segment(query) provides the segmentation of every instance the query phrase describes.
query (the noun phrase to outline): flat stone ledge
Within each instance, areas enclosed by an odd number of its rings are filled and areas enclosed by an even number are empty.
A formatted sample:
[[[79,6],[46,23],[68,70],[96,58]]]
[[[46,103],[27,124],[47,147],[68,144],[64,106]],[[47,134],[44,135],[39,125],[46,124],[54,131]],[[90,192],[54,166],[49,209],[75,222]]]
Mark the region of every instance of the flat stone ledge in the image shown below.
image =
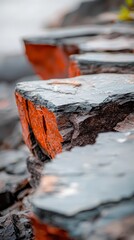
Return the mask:
[[[40,81],[35,82],[19,83],[16,88],[16,97],[22,125],[24,140],[34,156],[43,161],[46,161],[51,158],[54,158],[56,154],[61,152],[63,150],[68,150],[75,146],[91,144],[95,142],[98,132],[105,132],[114,130],[117,124],[125,119],[128,115],[134,111],[134,98],[133,93],[134,79],[134,75],[108,74],[97,74],[95,75],[85,76],[69,79],[60,80]]]
[[[68,233],[69,239],[94,239],[94,237],[99,237],[96,239],[108,239],[108,235],[113,239],[119,239],[124,233],[126,237],[134,235],[133,222],[134,210],[133,206],[134,202],[134,189],[133,185],[134,179],[133,149],[134,141],[134,132],[128,132],[126,133],[110,133],[100,134],[95,145],[79,148],[75,148],[70,152],[63,153],[57,156],[55,160],[45,166],[44,173],[40,186],[36,193],[31,200],[34,209],[34,213],[39,220],[41,224],[54,227],[58,229],[63,229]],[[39,233],[35,223],[35,231],[37,235]],[[113,227],[117,224],[117,228]],[[45,226],[44,228],[44,235],[45,233]]]
[[[125,54],[125,55],[121,53],[116,54],[108,53],[84,53],[86,54],[72,55],[70,58],[70,62],[69,73],[70,77],[74,77],[82,75],[94,74],[99,73],[115,73],[130,74],[134,73],[134,55],[132,54]]]
[[[134,40],[133,38],[125,37],[122,36],[117,38],[111,39],[104,37],[95,37],[85,42],[80,44],[79,47],[81,53],[92,52],[127,52],[125,53],[129,52],[133,53],[134,51]]]

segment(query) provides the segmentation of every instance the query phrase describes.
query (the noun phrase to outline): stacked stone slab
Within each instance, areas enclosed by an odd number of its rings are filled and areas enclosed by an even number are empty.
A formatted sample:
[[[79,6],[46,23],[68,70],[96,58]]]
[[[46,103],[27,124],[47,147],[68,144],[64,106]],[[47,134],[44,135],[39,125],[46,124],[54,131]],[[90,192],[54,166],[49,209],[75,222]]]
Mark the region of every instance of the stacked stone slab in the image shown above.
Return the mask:
[[[44,173],[39,188],[32,198],[32,202],[34,214],[32,218],[35,231],[35,239],[41,240],[50,239],[66,239],[71,240],[104,239],[133,239],[134,235],[134,154],[133,150],[134,144],[134,132],[128,132],[126,133],[107,133],[99,135],[96,144],[80,148],[77,147],[70,152],[63,153],[57,156],[55,160],[45,166]]]
[[[134,54],[122,54],[102,53],[86,53],[84,54],[76,55],[72,55],[70,58],[70,64],[69,73],[70,77],[73,77],[83,75],[98,73],[123,73],[121,74],[128,73],[134,73]]]
[[[81,48],[80,44],[89,40],[92,39],[93,36],[104,35],[107,37],[111,38],[119,36],[126,35],[126,37],[129,37],[128,40],[130,42],[129,38],[134,36],[133,26],[125,24],[115,24],[113,25],[109,25],[105,26],[95,25],[71,28],[61,29],[50,31],[43,37],[28,38],[24,40],[26,52],[27,57],[32,64],[37,74],[44,80],[55,78],[64,78],[69,76],[68,70],[69,64],[69,57],[70,55],[79,53]],[[133,51],[133,45],[126,51],[129,52]],[[126,46],[122,46],[121,50],[126,50]]]
[[[122,122],[130,113],[134,113],[134,75],[128,74],[95,74],[97,75],[82,76],[74,78],[59,80],[40,81],[34,82],[19,83],[16,88],[16,99],[20,116],[23,131],[23,135],[25,142],[36,159],[36,161],[30,158],[28,165],[31,173],[36,171],[37,175],[37,181],[39,178],[39,174],[43,164],[53,158],[59,153],[66,150],[69,150],[75,146],[82,146],[95,143],[98,133],[112,131],[114,130],[118,123]]]

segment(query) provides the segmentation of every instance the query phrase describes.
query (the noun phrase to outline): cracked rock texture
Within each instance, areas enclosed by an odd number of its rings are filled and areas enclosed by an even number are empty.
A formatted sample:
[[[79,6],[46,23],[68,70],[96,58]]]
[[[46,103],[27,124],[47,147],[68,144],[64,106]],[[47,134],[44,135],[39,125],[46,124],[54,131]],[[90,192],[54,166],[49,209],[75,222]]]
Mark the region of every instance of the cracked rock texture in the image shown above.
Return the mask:
[[[63,149],[69,149],[77,145],[84,145],[90,143],[94,143],[96,137],[99,132],[111,131],[117,124],[125,119],[128,115],[134,111],[134,98],[133,94],[134,82],[134,75],[106,74],[96,74],[98,75],[84,76],[70,79],[45,81],[45,82],[40,81],[34,82],[19,83],[16,88],[16,97],[23,130],[24,140],[34,155],[43,160],[47,158],[52,158]]]
[[[134,132],[129,132],[125,133],[110,133],[100,134],[97,140],[96,144],[80,148],[75,148],[70,152],[63,153],[57,156],[55,160],[45,166],[44,173],[39,188],[32,198],[32,202],[34,214],[33,221],[36,235],[35,239],[42,240],[47,239],[44,237],[50,235],[50,239],[55,239],[54,236],[58,235],[60,231],[66,233],[66,238],[62,237],[62,233],[60,239],[75,239],[79,240],[96,239],[109,239],[113,240],[122,239],[133,239],[134,235],[134,161],[133,163],[134,156],[133,152],[134,140]],[[51,231],[48,230],[50,227]]]
[[[54,158],[56,154],[66,150],[69,150],[75,146],[81,146],[94,143],[98,133],[112,131],[122,131],[118,124],[121,124],[123,128],[127,130],[127,125],[122,123],[129,115],[134,113],[134,96],[133,92],[134,80],[134,75],[106,74],[96,74],[96,75],[76,77],[76,78],[60,80],[40,81],[30,83],[19,83],[16,88],[16,96],[23,132],[24,140],[35,157],[28,158],[27,162],[28,170],[31,176],[31,182],[32,186],[38,186],[44,162],[48,162],[52,158]]]
[[[22,212],[15,212],[11,214],[10,213],[0,218],[0,234],[1,240],[33,240],[34,238],[33,231],[31,226],[31,222],[28,216],[28,212],[20,211]]]

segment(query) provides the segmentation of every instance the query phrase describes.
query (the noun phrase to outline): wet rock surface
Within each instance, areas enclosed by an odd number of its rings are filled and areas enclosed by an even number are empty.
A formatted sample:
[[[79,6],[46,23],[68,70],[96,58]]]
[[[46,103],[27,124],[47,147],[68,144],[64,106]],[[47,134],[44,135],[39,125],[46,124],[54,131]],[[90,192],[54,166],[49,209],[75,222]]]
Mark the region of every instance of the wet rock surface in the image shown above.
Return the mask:
[[[70,77],[72,77],[89,74],[102,73],[118,73],[127,74],[134,73],[134,55],[132,54],[124,54],[126,55],[119,53],[121,54],[103,53],[87,53],[83,54],[77,55],[72,55],[70,58],[70,64],[69,73]]]
[[[134,210],[133,206],[134,202],[134,169],[133,158],[134,132],[128,132],[126,133],[110,133],[100,134],[95,145],[79,148],[75,148],[70,152],[63,153],[57,156],[55,160],[45,166],[44,175],[41,180],[40,187],[32,199],[32,202],[35,214],[38,218],[34,224],[36,236],[36,239],[45,239],[46,230],[45,226],[49,226],[64,230],[68,235],[68,239],[121,239],[123,238],[130,239],[134,237],[133,218]],[[43,227],[44,223],[44,233],[42,228],[42,234],[36,225],[39,220]]]

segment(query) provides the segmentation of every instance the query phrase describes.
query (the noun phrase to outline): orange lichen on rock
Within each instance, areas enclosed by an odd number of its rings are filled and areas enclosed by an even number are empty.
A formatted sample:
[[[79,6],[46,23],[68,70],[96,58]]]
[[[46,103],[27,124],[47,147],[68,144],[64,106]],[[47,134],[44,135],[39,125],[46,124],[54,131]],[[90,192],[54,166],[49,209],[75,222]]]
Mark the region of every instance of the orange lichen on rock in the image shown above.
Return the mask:
[[[38,144],[42,150],[48,157],[53,158],[54,158],[56,154],[60,153],[62,151],[62,147],[61,143],[63,140],[58,130],[56,119],[54,113],[53,113],[46,108],[44,107],[34,105],[31,101],[27,100],[25,100],[22,96],[17,93],[16,94],[16,99],[19,113],[22,126],[24,140],[27,145],[32,152],[32,142],[30,138],[30,130],[28,129],[32,129],[32,132],[34,135]]]
[[[32,64],[33,65],[36,72],[43,80],[47,80],[53,78],[63,78],[68,77],[69,58],[67,54],[63,49],[61,46],[50,45],[46,44],[39,44],[25,43],[26,53],[27,56],[29,60]]]
[[[80,69],[78,65],[75,61],[71,60],[70,59],[69,73],[69,77],[71,78],[72,77],[81,76],[82,75]]]
[[[62,138],[58,130],[58,129],[55,116],[54,113],[50,112],[47,108],[41,107],[40,106],[36,108],[36,107],[32,102],[28,101],[29,117],[32,129],[33,132],[37,141],[41,147],[41,148],[45,150],[46,154],[52,158],[54,158],[56,154],[61,152],[62,150],[61,141],[62,143]]]
[[[15,94],[16,98],[16,102],[18,107],[18,110],[21,122],[22,130],[23,138],[26,144],[31,151],[32,151],[32,143],[30,138],[29,125],[30,125],[29,120],[27,108],[27,103],[25,99],[20,95],[17,93]]]
[[[56,240],[54,239],[63,240],[73,240],[73,239],[69,237],[67,232],[65,230],[61,229],[59,229],[55,227],[41,223],[39,219],[37,219],[37,217],[33,215],[31,215],[30,218],[31,218],[34,231],[35,236],[35,240]]]

